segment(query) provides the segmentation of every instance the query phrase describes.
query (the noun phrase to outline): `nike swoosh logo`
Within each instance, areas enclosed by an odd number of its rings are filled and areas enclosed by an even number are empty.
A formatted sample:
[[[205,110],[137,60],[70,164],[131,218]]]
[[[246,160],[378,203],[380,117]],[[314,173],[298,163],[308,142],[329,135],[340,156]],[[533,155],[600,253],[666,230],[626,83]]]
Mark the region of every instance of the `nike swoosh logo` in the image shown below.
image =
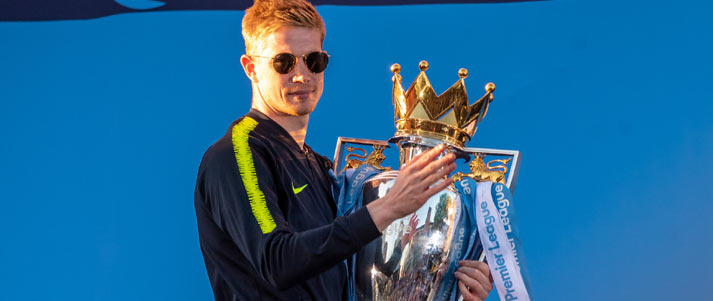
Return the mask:
[[[306,184],[300,187],[296,188],[294,187],[294,183],[292,183],[292,189],[294,194],[296,195],[306,188],[309,185],[307,184]]]

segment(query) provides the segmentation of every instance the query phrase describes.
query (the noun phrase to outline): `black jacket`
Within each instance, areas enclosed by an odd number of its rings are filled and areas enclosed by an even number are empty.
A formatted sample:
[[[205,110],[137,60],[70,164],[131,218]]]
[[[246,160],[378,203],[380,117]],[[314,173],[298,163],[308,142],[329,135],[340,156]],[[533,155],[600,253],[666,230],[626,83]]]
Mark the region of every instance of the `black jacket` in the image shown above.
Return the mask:
[[[380,234],[365,207],[346,217],[335,217],[336,207],[332,194],[332,179],[328,173],[331,163],[328,159],[315,153],[307,145],[304,152],[283,128],[260,112],[253,110],[233,123],[225,135],[207,150],[200,165],[195,192],[195,204],[201,248],[216,300],[259,300],[264,299],[315,300],[339,300],[345,298],[346,272],[344,260]]]

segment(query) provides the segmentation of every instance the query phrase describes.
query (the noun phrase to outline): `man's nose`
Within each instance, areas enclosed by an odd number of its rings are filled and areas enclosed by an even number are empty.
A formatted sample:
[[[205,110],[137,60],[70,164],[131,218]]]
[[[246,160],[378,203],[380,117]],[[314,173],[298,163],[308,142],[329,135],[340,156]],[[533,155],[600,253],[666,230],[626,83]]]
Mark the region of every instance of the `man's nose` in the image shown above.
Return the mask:
[[[292,81],[295,83],[305,83],[309,81],[310,72],[311,72],[308,68],[305,62],[300,58],[298,58],[298,61],[294,69],[294,74],[292,77]]]
[[[292,77],[292,81],[295,83],[305,83],[305,78],[303,74],[296,74]]]

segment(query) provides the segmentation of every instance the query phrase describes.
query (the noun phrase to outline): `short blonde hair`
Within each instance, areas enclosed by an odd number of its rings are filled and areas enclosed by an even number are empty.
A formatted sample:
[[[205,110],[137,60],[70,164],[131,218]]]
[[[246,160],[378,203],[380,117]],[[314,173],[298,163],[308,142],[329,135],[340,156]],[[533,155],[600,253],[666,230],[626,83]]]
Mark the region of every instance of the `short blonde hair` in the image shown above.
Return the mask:
[[[255,0],[254,4],[246,10],[242,23],[242,34],[245,41],[246,53],[251,55],[259,47],[260,40],[265,36],[275,32],[282,27],[288,26],[314,28],[321,31],[321,41],[323,43],[326,31],[323,20],[314,7],[308,2],[304,0]]]

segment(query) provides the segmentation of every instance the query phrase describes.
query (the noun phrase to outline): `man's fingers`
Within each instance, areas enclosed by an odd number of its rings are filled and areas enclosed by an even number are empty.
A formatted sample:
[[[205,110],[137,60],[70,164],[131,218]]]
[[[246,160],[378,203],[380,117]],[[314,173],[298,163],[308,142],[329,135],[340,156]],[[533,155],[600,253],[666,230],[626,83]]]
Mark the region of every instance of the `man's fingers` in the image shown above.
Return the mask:
[[[462,283],[469,288],[471,293],[474,293],[474,295],[481,299],[486,299],[489,293],[489,290],[486,290],[480,282],[474,279],[463,273],[459,272],[455,272],[454,276],[455,275],[460,281]]]
[[[420,170],[434,159],[440,155],[445,149],[445,145],[441,144],[431,149],[412,158],[401,171],[413,169],[417,171]]]
[[[425,165],[419,170],[415,172],[417,177],[422,178],[426,176],[434,173],[440,170],[444,167],[454,162],[455,160],[455,154],[451,153],[442,157],[437,160],[429,162]]]
[[[448,187],[453,181],[452,178],[448,178],[432,186],[426,190],[423,194],[425,198],[424,202],[429,198]]]
[[[410,160],[409,163],[417,163],[427,159],[430,157],[435,157],[444,150],[445,150],[445,145],[441,144],[429,150],[417,155]]]
[[[420,174],[415,176],[423,176],[422,180],[416,185],[421,185],[424,190],[429,186],[433,184],[439,180],[447,177],[447,175],[451,173],[456,168],[455,164],[451,163],[451,164],[443,166],[443,167],[433,172]]]
[[[480,300],[479,298],[475,297],[461,281],[458,281],[458,285],[460,292],[463,297],[464,301],[471,301]]]
[[[490,283],[488,275],[484,274],[483,272],[478,269],[469,267],[461,266],[457,271],[462,273],[471,278],[477,281],[481,284],[482,287],[486,289],[486,291],[490,291],[492,289],[492,285]]]
[[[470,260],[463,260],[459,261],[459,266],[463,266],[477,269],[483,272],[486,276],[490,276],[490,271],[489,266],[485,263],[480,261]]]
[[[442,189],[453,183],[451,178],[446,178],[451,172],[455,170],[456,166],[453,162],[435,173],[429,175],[425,178],[418,184],[422,189],[427,190],[435,190],[433,193],[434,194],[441,190],[436,190],[434,188],[439,187]],[[439,180],[443,180],[442,182],[438,182]]]
[[[451,162],[446,165],[444,165],[435,170],[425,170],[425,169],[414,175],[415,178],[421,180],[415,180],[415,182],[412,182],[414,186],[421,190],[427,190],[429,186],[430,186],[442,179],[445,179],[452,172],[456,169],[455,163]]]

